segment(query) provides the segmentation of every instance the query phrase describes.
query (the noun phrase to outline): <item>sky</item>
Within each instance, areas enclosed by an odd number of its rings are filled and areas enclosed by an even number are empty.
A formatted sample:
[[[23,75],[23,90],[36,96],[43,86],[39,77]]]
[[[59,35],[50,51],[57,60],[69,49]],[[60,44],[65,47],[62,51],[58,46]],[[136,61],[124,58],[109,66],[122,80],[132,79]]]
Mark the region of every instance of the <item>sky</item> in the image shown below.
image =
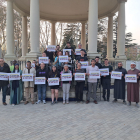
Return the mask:
[[[139,44],[137,45],[140,45],[140,0],[128,0],[126,3],[126,27],[127,25],[126,29],[126,33],[128,32],[132,32],[133,36],[133,39],[137,39],[132,42]]]

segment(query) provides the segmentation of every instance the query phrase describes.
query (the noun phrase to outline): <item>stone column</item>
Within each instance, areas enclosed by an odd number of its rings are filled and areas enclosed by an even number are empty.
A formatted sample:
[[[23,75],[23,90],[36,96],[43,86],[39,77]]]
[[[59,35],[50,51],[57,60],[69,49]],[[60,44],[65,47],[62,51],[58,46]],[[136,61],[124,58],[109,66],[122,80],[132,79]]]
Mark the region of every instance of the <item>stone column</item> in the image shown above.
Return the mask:
[[[5,59],[8,61],[12,61],[10,60],[16,59],[16,57],[14,53],[15,46],[14,43],[14,20],[13,5],[13,0],[7,0],[7,7],[6,22],[6,40],[7,52],[5,56]]]
[[[81,36],[81,40],[82,48],[85,49],[86,49],[86,42],[85,29],[85,23],[87,22],[80,22],[82,23]]]
[[[118,0],[119,4],[120,2],[119,9],[118,24],[118,30],[117,45],[117,53],[116,58],[121,59],[126,59],[125,52],[125,27],[126,29],[125,24],[125,2],[127,2],[127,0]]]
[[[97,53],[97,40],[98,24],[98,0],[89,0],[89,8],[88,23],[88,57],[91,58],[92,58],[96,56],[100,56],[101,55]]]
[[[25,57],[27,52],[27,48],[28,50],[27,45],[27,16],[22,16],[22,57]]]
[[[107,58],[110,60],[114,60],[113,55],[113,18],[114,14],[109,14],[108,17],[108,31],[107,44]]]
[[[56,33],[55,28],[56,30],[55,26],[56,22],[55,21],[51,21],[51,45],[56,45]]]
[[[27,54],[28,60],[30,59],[31,60],[36,59],[39,55],[40,57],[39,47],[40,49],[40,13],[39,4],[39,0],[31,0],[30,3],[30,37],[31,45],[31,49],[30,53]]]

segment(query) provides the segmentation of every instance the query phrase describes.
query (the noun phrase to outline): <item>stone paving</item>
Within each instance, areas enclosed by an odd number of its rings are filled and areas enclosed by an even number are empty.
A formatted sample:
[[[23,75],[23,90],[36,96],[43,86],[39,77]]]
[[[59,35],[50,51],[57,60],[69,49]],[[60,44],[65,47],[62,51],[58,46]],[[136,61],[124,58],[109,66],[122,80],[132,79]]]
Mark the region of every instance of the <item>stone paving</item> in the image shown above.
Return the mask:
[[[27,104],[29,105],[24,105],[23,102],[19,105],[13,107],[12,105],[3,106],[1,100],[1,93],[0,96],[0,140],[140,140],[140,108],[136,108],[134,104],[129,107],[127,105],[123,105],[121,101],[117,103],[112,103],[113,98],[110,102],[101,101],[96,105],[92,102],[89,104],[79,104],[81,103],[75,104],[74,102],[70,102],[68,105],[64,105],[60,102],[52,107],[48,101],[46,105],[42,104],[36,105]],[[8,96],[7,101],[8,103],[9,98]]]

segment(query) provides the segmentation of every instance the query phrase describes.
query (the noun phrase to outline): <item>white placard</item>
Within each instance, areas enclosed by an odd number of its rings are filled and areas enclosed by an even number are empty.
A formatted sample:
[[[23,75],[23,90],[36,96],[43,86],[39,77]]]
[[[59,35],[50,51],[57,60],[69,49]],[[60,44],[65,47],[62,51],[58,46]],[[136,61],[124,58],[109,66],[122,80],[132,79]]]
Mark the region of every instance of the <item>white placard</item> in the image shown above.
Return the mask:
[[[59,56],[59,62],[68,62],[68,56],[67,55],[65,56]]]
[[[76,56],[77,55],[81,55],[80,51],[82,50],[80,49],[75,49]]]
[[[33,81],[33,74],[32,73],[30,74],[22,74],[22,81]]]
[[[80,61],[81,65],[82,70],[83,69],[86,69],[88,66],[88,61]]]
[[[61,76],[61,81],[72,81],[72,74],[70,73],[62,73]]]
[[[48,85],[51,86],[59,85],[59,78],[57,77],[55,78],[48,78]]]
[[[9,73],[4,73],[0,72],[0,80],[7,81],[8,81],[8,79]]]
[[[90,79],[100,79],[100,71],[89,71],[89,75],[90,73],[89,78]]]
[[[39,64],[44,63],[44,64],[48,64],[49,62],[49,58],[47,57],[39,57]]]
[[[10,73],[9,76],[9,81],[14,80],[20,80],[20,73]]]
[[[137,75],[135,74],[126,74],[125,77],[125,82],[132,83],[137,83]]]
[[[33,63],[32,62],[31,67],[35,68],[35,64]],[[27,67],[27,66],[26,65],[26,67]]]
[[[111,76],[112,79],[117,79],[121,80],[122,78],[122,72],[112,71]]]
[[[63,55],[65,55],[65,52],[68,51],[70,56],[71,54],[71,49],[63,49]]]
[[[75,81],[82,80],[83,81],[84,80],[85,82],[85,73],[75,73]]]
[[[109,68],[104,68],[106,69],[99,69],[100,71],[101,76],[109,75]]]
[[[55,52],[56,50],[56,46],[54,45],[48,45],[47,47],[47,51],[51,52]]]
[[[46,82],[45,77],[35,77],[35,84],[39,85],[40,84],[45,84]]]

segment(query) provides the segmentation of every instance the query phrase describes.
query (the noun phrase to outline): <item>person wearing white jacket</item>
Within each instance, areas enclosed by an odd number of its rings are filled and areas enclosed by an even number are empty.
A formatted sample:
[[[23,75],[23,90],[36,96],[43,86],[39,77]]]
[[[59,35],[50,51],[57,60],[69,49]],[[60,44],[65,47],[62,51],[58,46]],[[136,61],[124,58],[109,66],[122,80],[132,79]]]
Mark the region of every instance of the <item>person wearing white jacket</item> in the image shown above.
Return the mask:
[[[26,100],[24,104],[25,104],[25,105],[29,103],[30,97],[30,93],[31,95],[31,103],[34,104],[34,81],[26,81],[28,82],[24,82],[25,92]],[[29,61],[27,61],[27,67],[23,70],[23,74],[31,74],[32,73],[35,78],[36,72],[35,68],[31,67],[31,62]]]

